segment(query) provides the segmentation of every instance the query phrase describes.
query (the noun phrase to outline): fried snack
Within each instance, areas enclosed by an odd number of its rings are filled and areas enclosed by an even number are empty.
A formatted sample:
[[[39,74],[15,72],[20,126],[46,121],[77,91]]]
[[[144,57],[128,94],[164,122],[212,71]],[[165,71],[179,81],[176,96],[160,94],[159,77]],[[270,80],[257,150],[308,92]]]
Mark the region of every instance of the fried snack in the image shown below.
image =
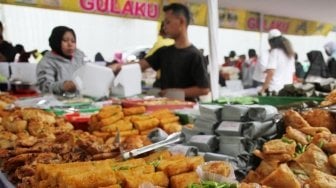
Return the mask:
[[[304,145],[308,144],[309,143],[307,137],[308,139],[307,135],[298,130],[293,128],[290,126],[289,125],[286,129],[286,133],[285,135],[287,138],[295,140],[295,141]]]
[[[126,175],[125,186],[125,188],[137,188],[143,183],[147,182],[152,184],[155,186],[168,187],[169,183],[169,180],[167,176],[162,172],[155,172],[157,173],[145,174],[140,174],[137,176],[130,175]]]
[[[154,132],[152,131],[156,130],[156,128],[153,128],[151,129],[140,131],[140,135],[145,135],[146,136],[150,134],[148,133]]]
[[[325,106],[329,106],[335,104],[336,104],[336,90],[331,91],[327,96],[326,96],[324,101],[321,102],[320,106],[324,107]]]
[[[98,188],[122,188],[122,186],[118,184],[114,184],[116,185],[102,186]]]
[[[207,164],[203,165],[202,170],[207,173],[217,174],[222,176],[227,177],[232,173],[231,168],[232,170],[231,164],[228,163],[224,161],[212,161],[214,162],[205,163]]]
[[[198,166],[204,163],[204,158],[201,156],[197,156],[193,157],[187,158],[188,164],[193,171],[196,170],[197,166]]]
[[[170,179],[170,187],[173,188],[184,188],[191,184],[196,183],[200,183],[200,179],[197,173],[195,172],[188,172],[190,173],[185,173],[173,176]]]
[[[116,113],[112,116],[101,120],[100,122],[102,126],[107,126],[112,124],[123,118],[124,116],[122,112],[118,112]]]
[[[157,165],[157,170],[161,171],[165,171],[166,168],[171,164],[173,164],[179,161],[184,160],[185,160],[185,156],[181,154],[177,154],[179,155],[174,155],[166,159],[161,160],[158,166]]]
[[[14,143],[17,138],[18,137],[14,134],[10,132],[6,131],[1,131],[0,134],[0,149],[4,149],[11,148],[14,146]]]
[[[328,128],[331,132],[335,132],[336,130],[336,121],[333,115],[329,112],[325,110],[319,109],[316,109],[312,110],[306,111],[301,114],[302,116],[311,126],[316,127],[323,127]]]
[[[146,163],[150,163],[157,160],[163,160],[171,157],[171,153],[167,150],[161,150],[163,151],[158,151],[143,158],[146,162]]]
[[[22,108],[21,111],[22,119],[25,120],[35,120],[43,122],[49,124],[54,124],[56,121],[55,114],[50,112],[45,111],[40,109],[34,108]]]
[[[185,173],[191,171],[191,170],[190,166],[186,160],[179,160],[174,163],[168,165],[164,170],[165,174],[167,174],[169,177],[183,173]]]
[[[158,126],[160,122],[159,121],[157,118],[154,118],[145,120],[134,121],[134,126],[140,131],[146,130],[154,128]]]
[[[5,116],[3,124],[6,130],[13,133],[18,133],[26,131],[27,125],[28,122],[26,120],[22,120],[18,119],[13,121],[8,121],[8,120]]]
[[[264,154],[286,154],[293,155],[295,152],[296,144],[295,142],[289,143],[287,143],[283,141],[280,139],[276,139],[266,142],[263,146],[263,150],[262,150]]]
[[[143,106],[136,106],[138,107],[123,108],[123,112],[125,116],[135,115],[140,114],[142,114],[146,112],[146,108]]]
[[[124,168],[117,171],[116,172],[117,178],[119,182],[123,182],[125,181],[127,177],[132,176],[138,176],[142,174],[150,174],[155,173],[155,167],[152,165],[148,164],[146,165],[140,166],[128,169],[126,169]]]
[[[168,117],[162,118],[160,120],[160,124],[162,125],[170,123],[174,123],[179,121],[179,117],[177,116],[170,116],[172,117]]]
[[[293,157],[293,155],[291,154],[286,153],[278,154],[280,153],[274,154],[266,154],[257,149],[258,150],[253,151],[253,154],[260,158],[264,160],[276,162],[285,162],[290,161]]]
[[[334,168],[336,168],[336,154],[333,154],[329,156],[328,159],[329,164]]]
[[[128,120],[132,122],[133,123],[136,121],[146,120],[154,118],[153,116],[149,115],[145,114],[147,115],[134,115],[125,117],[125,120]]]
[[[176,116],[168,109],[160,109],[162,110],[158,110],[151,113],[152,116],[157,118],[160,119],[165,118],[163,117],[167,117]]]
[[[130,136],[126,137],[127,138],[123,141],[122,145],[125,150],[130,150],[140,148],[150,144],[151,143],[147,137],[145,136],[146,137],[139,135],[134,135]]]
[[[309,123],[297,112],[293,110],[289,110],[284,113],[284,122],[285,126],[292,126],[294,128],[299,129],[303,127],[310,127]]]
[[[120,119],[122,120],[119,120],[112,124],[105,126],[101,127],[101,131],[106,132],[114,132],[118,130],[121,131],[125,131],[132,130],[133,128],[133,126],[131,122],[127,121]]]
[[[279,162],[277,161],[271,160],[273,161],[268,160],[265,160],[261,161],[260,165],[256,168],[255,173],[259,174],[257,176],[259,180],[261,180],[272,173],[272,172],[278,168]],[[248,181],[251,182],[256,182],[254,181]],[[257,182],[259,182],[258,180]]]
[[[284,163],[285,164],[282,164],[274,171],[268,176],[261,181],[262,186],[263,185],[266,185],[272,187],[284,187],[297,188],[301,188],[301,184],[300,183],[295,176],[288,166]]]
[[[311,174],[309,182],[311,188],[328,188],[335,187],[336,183],[336,176],[335,176],[321,172],[321,171],[314,169],[312,173]]]
[[[120,136],[125,137],[126,136],[139,135],[139,130],[135,129],[131,129],[133,130],[123,131],[118,132],[120,133]],[[117,132],[113,132],[112,135],[115,136],[117,135]]]
[[[302,132],[308,135],[315,136],[316,134],[324,132],[329,134],[331,133],[330,130],[324,127],[301,127],[303,128],[298,129]]]
[[[117,113],[121,112],[122,110],[121,106],[119,105],[111,105],[109,106],[105,106],[97,113],[97,117],[99,121],[100,120],[107,118],[116,114]]]
[[[166,132],[169,134],[170,134],[181,131],[182,129],[182,125],[178,124],[180,123],[174,122],[176,123],[170,123],[161,125],[161,128]]]
[[[301,155],[295,159],[295,160],[302,168],[306,173],[310,175],[313,171],[313,169],[316,169],[326,173],[331,174],[330,166],[328,164],[328,158],[326,154],[317,146],[314,144],[310,144],[307,148],[305,152]]]

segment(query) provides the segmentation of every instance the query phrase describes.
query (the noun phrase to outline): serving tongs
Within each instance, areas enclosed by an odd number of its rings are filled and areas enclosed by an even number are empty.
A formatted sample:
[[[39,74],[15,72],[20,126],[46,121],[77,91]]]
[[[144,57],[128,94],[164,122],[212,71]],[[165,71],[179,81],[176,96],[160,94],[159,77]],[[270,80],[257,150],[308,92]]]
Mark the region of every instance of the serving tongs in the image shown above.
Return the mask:
[[[130,151],[125,152],[123,149],[122,145],[120,143],[120,138],[119,131],[117,131],[116,142],[119,142],[120,155],[124,160],[135,157],[147,152],[152,151],[159,148],[172,144],[183,141],[184,139],[184,138],[181,132],[177,132],[169,135],[163,140],[157,142],[143,147],[142,148],[134,149]]]

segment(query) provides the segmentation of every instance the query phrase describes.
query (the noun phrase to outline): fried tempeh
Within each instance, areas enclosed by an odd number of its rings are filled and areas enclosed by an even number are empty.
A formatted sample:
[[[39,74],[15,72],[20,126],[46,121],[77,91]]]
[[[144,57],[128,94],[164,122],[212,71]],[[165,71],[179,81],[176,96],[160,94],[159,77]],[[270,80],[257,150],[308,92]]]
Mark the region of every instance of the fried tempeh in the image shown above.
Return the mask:
[[[197,173],[195,172],[188,172],[190,173],[185,173],[173,176],[170,179],[170,187],[173,188],[184,188],[193,183],[200,183],[200,179]]]

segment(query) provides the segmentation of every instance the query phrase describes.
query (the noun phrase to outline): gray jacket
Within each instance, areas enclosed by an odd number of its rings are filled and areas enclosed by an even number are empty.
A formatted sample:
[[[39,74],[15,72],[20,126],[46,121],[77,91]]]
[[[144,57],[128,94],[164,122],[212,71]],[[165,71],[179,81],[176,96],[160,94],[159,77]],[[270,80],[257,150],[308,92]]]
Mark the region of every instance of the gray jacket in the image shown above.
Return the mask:
[[[64,90],[63,87],[63,82],[67,80],[72,80],[72,76],[75,71],[87,62],[85,60],[85,56],[83,52],[77,49],[74,56],[71,60],[67,59],[52,52],[47,52],[39,63],[38,63],[36,72],[37,78],[38,86],[41,92],[44,93],[62,94]]]

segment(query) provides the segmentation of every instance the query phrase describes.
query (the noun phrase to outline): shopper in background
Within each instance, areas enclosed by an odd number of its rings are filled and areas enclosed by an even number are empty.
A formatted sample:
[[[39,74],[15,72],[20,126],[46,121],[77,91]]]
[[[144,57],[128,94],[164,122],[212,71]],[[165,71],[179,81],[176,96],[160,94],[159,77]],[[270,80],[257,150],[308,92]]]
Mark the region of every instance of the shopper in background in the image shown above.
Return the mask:
[[[290,43],[289,40],[282,36],[281,32],[277,29],[273,29],[269,31],[269,36],[268,40],[271,48],[265,72],[266,76],[265,81],[260,91],[261,94],[269,92],[272,93],[276,93],[284,87],[284,85],[293,83],[293,78],[295,71],[294,52]]]
[[[255,71],[255,68],[258,62],[258,57],[255,50],[253,49],[249,49],[248,51],[248,55],[249,59],[244,63],[243,63],[242,67],[242,71],[241,73],[242,77],[242,81],[244,88],[249,88],[253,87],[253,75]]]
[[[323,57],[322,51],[314,50],[309,52],[308,51],[307,55],[310,65],[306,74],[304,78],[305,82],[318,83],[322,81],[324,79],[329,77],[328,67],[327,66]]]
[[[143,71],[151,66],[154,70],[161,70],[161,95],[164,96],[168,89],[177,89],[184,92],[186,100],[196,101],[199,96],[208,94],[210,90],[210,85],[205,60],[203,56],[200,52],[189,40],[187,31],[191,18],[189,10],[185,5],[177,3],[173,3],[164,7],[163,9],[165,13],[164,18],[164,30],[168,37],[175,40],[175,44],[170,46],[163,47],[159,49],[152,55],[139,62]]]
[[[301,82],[303,81],[305,74],[305,70],[304,72],[303,65],[301,64],[302,63],[298,61],[298,56],[296,52],[294,56],[295,58],[295,73],[296,81]]]
[[[330,76],[334,78],[336,78],[336,42],[332,41],[327,43],[326,43],[324,47],[327,55],[329,56],[329,58],[327,62],[328,67]]]
[[[1,21],[0,22],[0,62],[13,62],[15,57],[16,52],[15,51],[14,47],[10,43],[5,40],[3,36],[3,32],[4,28]]]
[[[39,89],[44,93],[62,94],[65,93],[74,93],[76,90],[76,86],[72,80],[72,74],[79,68],[86,63],[84,53],[77,48],[76,43],[77,42],[76,37],[74,30],[68,27],[64,26],[58,26],[53,29],[51,34],[49,38],[49,44],[52,51],[46,52],[42,59],[39,63],[36,71]]]

